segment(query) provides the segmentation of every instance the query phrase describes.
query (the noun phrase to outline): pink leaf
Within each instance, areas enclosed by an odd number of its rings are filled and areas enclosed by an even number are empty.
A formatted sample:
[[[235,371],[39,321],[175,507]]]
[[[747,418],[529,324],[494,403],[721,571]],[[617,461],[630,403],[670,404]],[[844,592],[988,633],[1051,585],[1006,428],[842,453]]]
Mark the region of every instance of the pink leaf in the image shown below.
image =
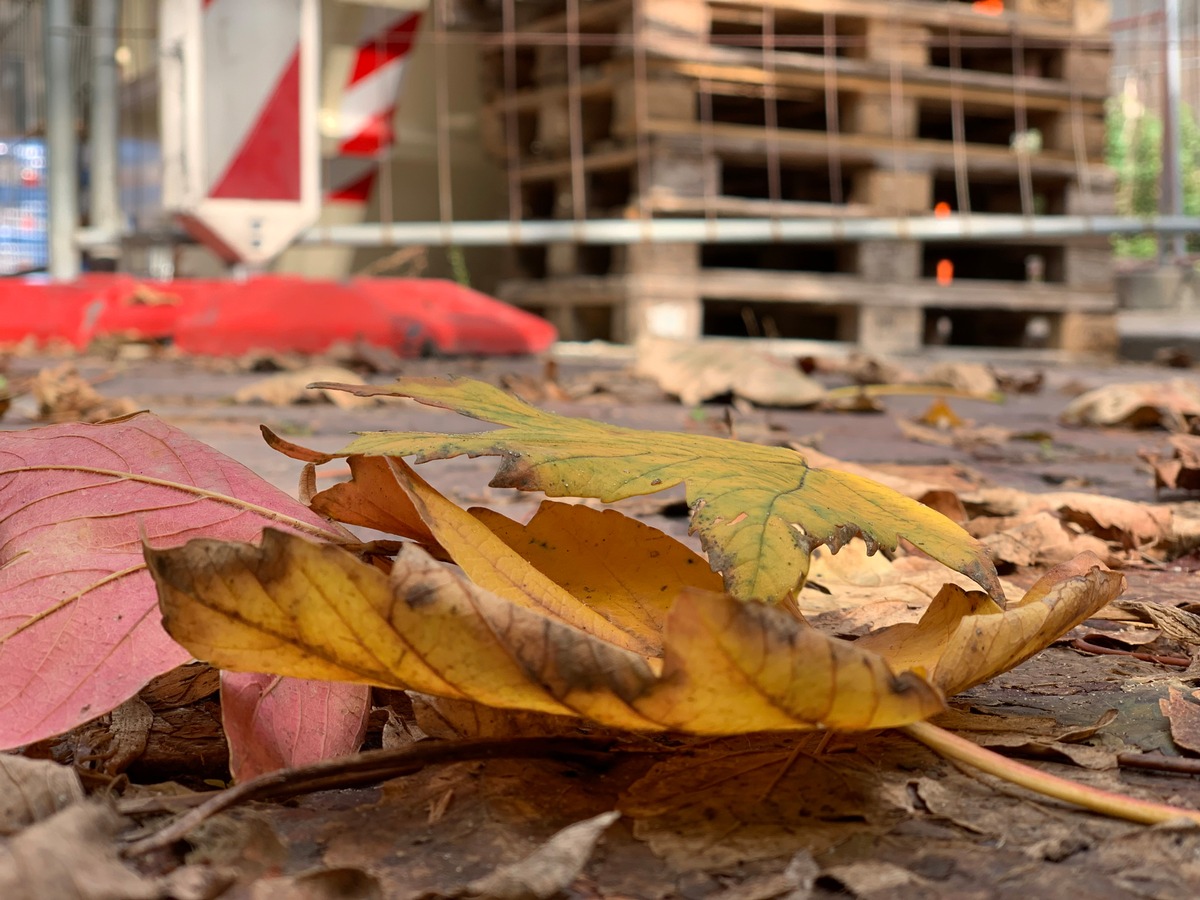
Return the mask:
[[[338,530],[241,465],[149,414],[141,414],[102,425],[71,424],[0,434],[0,748],[10,748],[58,734],[109,711],[133,695],[149,680],[190,658],[161,628],[155,587],[142,558],[142,538],[155,547],[176,547],[195,537],[256,541],[265,525],[336,538]]]
[[[367,686],[296,679],[272,675],[223,672],[221,694],[223,723],[230,747],[230,767],[235,780],[242,781],[270,771],[350,755],[356,752],[362,743],[370,710],[370,690]]]

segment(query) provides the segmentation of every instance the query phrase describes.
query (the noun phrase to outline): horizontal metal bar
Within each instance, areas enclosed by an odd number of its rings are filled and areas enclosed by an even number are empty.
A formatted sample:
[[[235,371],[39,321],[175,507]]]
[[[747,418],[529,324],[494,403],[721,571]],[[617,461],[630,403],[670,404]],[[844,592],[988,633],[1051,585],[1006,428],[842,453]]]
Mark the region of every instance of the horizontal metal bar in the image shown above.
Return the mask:
[[[811,219],[697,219],[693,218],[637,220],[541,221],[464,221],[449,223],[369,223],[312,227],[300,237],[302,243],[369,247],[413,244],[479,246],[562,243],[607,244],[666,243],[760,243],[778,241],[813,243],[871,240],[961,241],[1043,239],[1139,234],[1149,232],[1164,234],[1200,233],[1200,217],[1181,216],[1146,219],[1116,216],[1025,216],[974,214],[945,217]]]
[[[735,219],[659,218],[647,220],[628,219],[508,221],[496,220],[478,221],[373,223],[315,226],[300,234],[299,244],[374,247],[418,245],[489,246],[571,243],[611,245],[644,243],[763,243],[777,241],[800,243],[827,243],[868,240],[977,241],[1057,239],[1151,233],[1165,235],[1200,233],[1200,216],[1158,216],[1145,219],[1121,216],[1036,216],[972,214],[943,217],[923,216],[892,218],[778,219],[756,218]],[[76,242],[83,247],[101,245],[123,236],[87,227],[76,232]]]

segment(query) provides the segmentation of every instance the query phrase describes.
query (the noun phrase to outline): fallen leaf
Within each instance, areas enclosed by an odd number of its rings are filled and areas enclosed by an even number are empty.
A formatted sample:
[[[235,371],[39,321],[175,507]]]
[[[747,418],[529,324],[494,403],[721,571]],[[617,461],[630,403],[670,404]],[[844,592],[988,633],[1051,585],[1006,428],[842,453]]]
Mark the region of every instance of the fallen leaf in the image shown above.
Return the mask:
[[[852,896],[869,900],[875,897],[895,897],[899,893],[909,895],[929,893],[931,886],[929,881],[896,864],[884,861],[867,860],[829,867],[822,872],[822,878],[831,880],[842,886],[844,892]]]
[[[1177,746],[1194,754],[1200,754],[1200,703],[1192,702],[1200,699],[1200,691],[1192,691],[1190,700],[1185,698],[1183,691],[1175,687],[1168,687],[1168,698],[1159,700],[1160,709],[1169,722],[1172,740]]]
[[[80,802],[66,808],[0,844],[0,896],[8,900],[68,900],[155,900],[165,894],[157,882],[138,873],[121,862],[117,835],[126,821],[109,807],[97,802]]]
[[[64,425],[0,434],[0,698],[0,748],[30,744],[102,715],[134,695],[151,679],[189,660],[189,655],[164,632],[158,620],[154,585],[142,558],[141,539],[163,546],[179,545],[199,535],[250,540],[267,524],[341,540],[338,530],[239,464],[147,413],[102,425]]]
[[[478,702],[496,707],[584,717],[606,725],[637,730],[675,729],[714,734],[829,726],[848,730],[880,727],[922,719],[942,708],[942,698],[915,675],[895,675],[883,660],[848,643],[830,639],[781,610],[720,595],[685,591],[668,613],[660,678],[658,665],[538,611],[522,607],[472,585],[409,543],[401,548],[390,577],[337,548],[268,529],[261,546],[199,539],[175,550],[146,550],[159,589],[166,629],[198,656],[224,668],[368,683]]]
[[[1089,391],[1075,398],[1061,414],[1061,421],[1066,425],[1120,427],[1136,429],[1162,427],[1179,432],[1187,432],[1190,421],[1200,415],[1200,387],[1188,380],[1175,379],[1168,381],[1144,382],[1113,384]]]
[[[315,870],[294,875],[261,878],[254,881],[250,889],[249,897],[253,900],[383,900],[384,894],[378,879],[364,870],[350,867],[340,867]]]
[[[335,381],[361,385],[365,381],[354,372],[346,368],[325,365],[307,367],[299,370],[282,372],[240,388],[232,397],[237,404],[264,404],[276,406],[285,406],[303,402],[325,400],[345,409],[356,409],[374,405],[376,401],[333,391],[311,391],[307,389],[310,383],[322,381]]]
[[[892,561],[882,554],[869,554],[867,546],[859,539],[853,539],[835,555],[823,547],[814,551],[808,586],[799,596],[797,603],[801,611],[808,617],[861,609],[869,605],[888,603],[900,604],[912,610],[912,622],[916,620],[946,583],[955,583],[967,589],[975,588],[974,583],[964,576],[946,571],[945,567],[925,557],[902,555]],[[1019,597],[1022,591],[1001,581],[1007,597]],[[826,624],[831,620],[823,617],[821,621]]]
[[[795,855],[818,856],[860,840],[871,847],[907,813],[907,783],[913,770],[928,760],[915,745],[856,734],[854,752],[833,752],[836,748],[821,748],[821,737],[761,735],[684,747],[657,763],[621,793],[619,808],[633,823],[634,836],[646,843],[653,853],[678,872],[739,869],[754,861]]]
[[[967,423],[957,415],[944,399],[937,397],[931,405],[917,420],[921,424],[940,430],[952,430],[965,426]]]
[[[593,593],[594,604],[574,594],[511,547],[508,542],[522,543],[517,523],[485,510],[473,516],[433,489],[403,459],[392,458],[388,460],[400,485],[437,541],[474,584],[530,609],[541,611],[615,645],[647,656],[658,652],[661,631],[645,627],[646,608],[636,609],[637,600],[610,578],[607,585],[617,591]],[[570,565],[582,572],[596,568],[594,559],[582,554],[550,566],[562,577],[562,565]],[[625,543],[627,551],[635,550],[646,559],[628,559],[630,567],[646,566],[653,559],[649,545],[638,547]],[[667,596],[658,598],[661,606],[659,621],[675,595],[667,581]],[[526,541],[523,548],[533,555],[539,549]],[[660,547],[672,540],[661,534]],[[565,515],[578,521],[581,513]],[[545,554],[538,558],[545,564]]]
[[[681,590],[688,587],[717,593],[722,587],[721,577],[710,569],[705,559],[661,531],[611,509],[596,510],[586,506],[544,501],[526,526],[484,507],[469,510],[513,551],[571,595],[598,612],[623,631],[637,636],[648,654],[659,655],[667,610]],[[488,585],[468,572],[473,581],[487,588]]]
[[[1117,600],[1114,605],[1120,610],[1134,613],[1140,620],[1152,623],[1167,637],[1188,646],[1200,646],[1200,616],[1193,612],[1161,603],[1136,600]]]
[[[485,384],[464,379],[406,379],[389,388],[342,388],[361,396],[402,395],[509,428],[476,434],[382,433],[361,436],[336,456],[369,455],[415,456],[418,462],[467,454],[504,457],[491,486],[545,491],[549,496],[586,496],[606,502],[661,491],[686,482],[692,530],[698,533],[713,569],[722,572],[727,591],[739,598],[777,602],[793,594],[804,581],[810,550],[824,542],[836,549],[856,533],[891,551],[903,537],[940,562],[966,574],[996,597],[1003,597],[995,571],[981,547],[949,520],[918,503],[858,476],[806,466],[803,457],[789,449],[740,443],[707,436],[638,431],[581,419],[570,419],[539,411]]]
[[[1020,601],[1003,610],[982,592],[968,592],[955,585],[945,585],[917,625],[903,624],[860,639],[855,645],[885,657],[896,671],[920,671],[948,697],[1020,664],[1118,596],[1124,588],[1124,577],[1106,568],[1095,556],[1085,553],[1049,571],[1031,587]]]
[[[540,736],[577,736],[588,732],[593,726],[577,718],[530,712],[521,710],[497,709],[468,701],[411,693],[416,728],[430,736],[445,740],[465,738]]]
[[[346,524],[370,528],[416,541],[436,556],[444,556],[432,533],[421,519],[408,493],[399,486],[391,461],[385,457],[357,456],[347,460],[351,481],[337,483],[319,493],[315,489],[316,476],[311,464],[327,461],[328,455],[311,451],[278,436],[264,426],[259,427],[269,446],[290,457],[307,463],[302,480],[310,479],[310,490],[302,490],[301,494],[312,510],[322,516]]]
[[[1173,456],[1167,457],[1159,453],[1145,450],[1140,450],[1138,455],[1151,465],[1154,475],[1156,492],[1162,489],[1194,491],[1200,489],[1200,436],[1177,434],[1169,437],[1169,444],[1174,452]]]
[[[789,445],[803,456],[810,466],[834,469],[874,480],[941,513],[959,524],[967,521],[967,513],[959,493],[977,491],[982,487],[982,477],[962,467],[948,465],[938,466],[879,464],[868,466],[833,458],[808,447],[793,443]]]
[[[255,673],[223,673],[221,693],[222,722],[230,743],[230,769],[235,780],[244,781],[264,773],[352,755],[361,747],[370,710],[370,693],[354,685],[286,678]]]
[[[983,398],[993,398],[999,391],[999,386],[995,375],[991,368],[983,364],[963,362],[947,362],[930,367],[924,374],[921,380],[929,384],[942,385],[963,393]]]
[[[771,900],[776,897],[788,900],[806,900],[810,895],[821,870],[807,849],[796,852],[781,872],[750,877],[741,883],[707,896],[706,900]]]
[[[1079,492],[1055,492],[1036,496],[1035,505],[1057,510],[1066,520],[1075,523],[1088,533],[1119,544],[1126,549],[1144,548],[1166,539],[1172,530],[1172,512],[1168,507]]]
[[[490,874],[468,884],[461,893],[450,895],[486,898],[490,900],[550,900],[566,891],[579,876],[605,831],[620,818],[620,813],[613,810],[567,827],[556,833],[541,847],[522,860],[499,868]]]
[[[975,426],[965,423],[950,428],[940,427],[932,427],[896,418],[897,427],[908,439],[921,443],[936,446],[954,447],[969,451],[976,448],[1002,445],[1012,439],[1013,431],[997,426]]]
[[[9,755],[0,755],[0,835],[11,835],[34,823],[47,818],[64,808],[84,798],[83,787],[74,769],[46,760],[38,760]]]
[[[81,376],[73,363],[66,362],[54,367],[41,369],[32,379],[30,389],[37,403],[39,419],[51,422],[81,421],[86,422],[97,422],[131,414],[139,408],[130,398],[106,398],[97,391],[92,384]]]
[[[760,406],[783,407],[806,407],[814,405],[823,399],[826,391],[819,383],[802,372],[791,362],[748,347],[743,341],[726,341],[683,342],[661,339],[648,339],[638,343],[634,373],[656,382],[664,392],[677,396],[684,405],[693,406],[710,399],[732,394]]]
[[[996,523],[988,524],[986,517],[1027,517],[1042,512],[1050,512],[1096,537],[1116,543],[1126,549],[1144,548],[1173,538],[1177,530],[1173,510],[1166,505],[1145,503],[1081,492],[1052,492],[1037,494],[1010,488],[983,487],[977,490],[962,492],[961,497],[965,507],[974,518],[968,529],[978,537],[1017,524],[1015,519],[996,528]]]
[[[836,363],[826,361],[821,367],[822,371],[840,372],[850,377],[855,383],[864,385],[881,384],[897,384],[917,382],[919,379],[916,373],[903,367],[891,360],[887,360],[854,351],[844,362]]]
[[[1107,544],[1098,538],[1073,531],[1057,515],[1047,512],[1037,512],[1016,517],[993,520],[975,520],[967,524],[968,530],[980,537],[995,563],[1003,563],[1021,567],[1052,566],[1067,562],[1080,553],[1089,552],[1106,561],[1110,559]],[[984,535],[980,533],[985,526],[991,533]]]

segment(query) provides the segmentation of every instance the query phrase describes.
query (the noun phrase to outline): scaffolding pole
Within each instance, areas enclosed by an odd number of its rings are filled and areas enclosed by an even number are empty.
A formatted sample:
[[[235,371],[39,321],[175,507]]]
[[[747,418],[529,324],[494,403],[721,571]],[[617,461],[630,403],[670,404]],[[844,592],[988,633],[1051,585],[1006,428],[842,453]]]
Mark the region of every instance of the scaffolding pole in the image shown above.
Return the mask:
[[[97,228],[110,232],[119,232],[122,225],[119,195],[118,169],[119,161],[118,130],[119,122],[117,65],[116,60],[120,0],[91,0],[91,24],[92,35],[90,110],[88,142],[90,167],[90,203],[91,221]],[[115,262],[119,255],[119,244],[114,242],[93,248],[93,257]]]
[[[68,281],[77,277],[80,267],[79,251],[73,239],[78,226],[77,141],[72,78],[72,45],[73,29],[71,0],[45,0],[43,24],[44,72],[46,99],[46,129],[49,274],[53,280]]]
[[[375,222],[311,227],[297,238],[299,244],[371,248],[411,246],[476,246],[491,247],[564,243],[623,245],[646,243],[832,243],[863,240],[1012,241],[1144,234],[1181,235],[1200,233],[1200,217],[1186,216],[1140,218],[1121,216],[1026,216],[998,214],[974,214],[967,216],[839,219],[657,219],[533,220],[516,222],[497,220],[441,222]],[[91,247],[121,239],[122,234],[87,227],[75,235],[79,246]],[[184,242],[188,237],[180,232],[173,237]]]

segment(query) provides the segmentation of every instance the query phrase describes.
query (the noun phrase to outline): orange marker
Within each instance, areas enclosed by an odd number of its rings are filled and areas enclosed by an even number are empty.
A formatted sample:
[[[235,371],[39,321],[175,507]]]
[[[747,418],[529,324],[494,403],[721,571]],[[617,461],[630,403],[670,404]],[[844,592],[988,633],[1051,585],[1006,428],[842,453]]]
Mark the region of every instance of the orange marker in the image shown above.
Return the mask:
[[[950,217],[952,211],[949,203],[943,201],[937,203],[934,208],[934,213],[935,217],[940,218]]]
[[[951,260],[947,259],[943,259],[938,261],[936,268],[936,280],[939,286],[947,286],[952,283],[954,275],[954,266]]]
[[[976,0],[972,4],[972,9],[976,12],[986,15],[996,16],[1002,14],[1004,10],[1004,4],[1003,0]]]

